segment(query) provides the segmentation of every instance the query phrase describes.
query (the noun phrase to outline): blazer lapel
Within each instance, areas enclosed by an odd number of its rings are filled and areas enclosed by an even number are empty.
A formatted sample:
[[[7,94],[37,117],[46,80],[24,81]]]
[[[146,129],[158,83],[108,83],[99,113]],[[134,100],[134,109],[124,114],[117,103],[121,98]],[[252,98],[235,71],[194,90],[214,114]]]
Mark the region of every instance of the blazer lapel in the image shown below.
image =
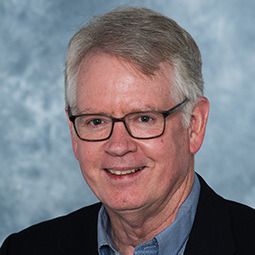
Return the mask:
[[[236,250],[232,234],[229,212],[224,199],[219,196],[207,185],[203,179],[199,176],[201,187],[200,195],[196,214],[194,222],[188,242],[185,251],[184,255],[203,255],[231,255],[236,254]]]
[[[76,217],[75,221],[68,223],[66,227],[70,230],[66,235],[62,236],[59,242],[59,245],[63,251],[63,255],[98,255],[97,248],[97,224],[98,212],[101,206],[101,202],[97,204],[92,206],[88,209],[81,211],[80,216]]]

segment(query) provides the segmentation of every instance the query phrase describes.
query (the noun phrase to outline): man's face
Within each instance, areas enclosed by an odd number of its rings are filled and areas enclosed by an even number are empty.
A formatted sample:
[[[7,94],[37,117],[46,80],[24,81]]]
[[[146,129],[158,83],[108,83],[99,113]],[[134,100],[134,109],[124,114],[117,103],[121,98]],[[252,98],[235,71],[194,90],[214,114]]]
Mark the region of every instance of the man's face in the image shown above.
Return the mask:
[[[75,156],[79,161],[82,173],[87,183],[96,195],[110,210],[126,210],[159,207],[169,202],[176,190],[180,188],[193,171],[193,163],[191,154],[189,150],[189,131],[183,128],[181,113],[177,111],[166,119],[166,128],[164,134],[158,138],[142,140],[134,139],[129,135],[122,122],[115,123],[114,129],[111,137],[105,141],[95,142],[81,141],[73,131],[71,122],[69,122],[72,132],[72,139]],[[173,72],[170,65],[163,62],[160,66],[160,71],[156,72],[154,76],[149,77],[136,70],[132,65],[113,56],[103,54],[99,55],[87,55],[79,67],[77,87],[77,99],[78,113],[103,113],[118,118],[132,112],[151,110],[167,110],[176,105],[171,98],[171,92]],[[141,169],[133,174],[118,175],[118,171],[127,171]],[[113,170],[111,174],[108,170]]]

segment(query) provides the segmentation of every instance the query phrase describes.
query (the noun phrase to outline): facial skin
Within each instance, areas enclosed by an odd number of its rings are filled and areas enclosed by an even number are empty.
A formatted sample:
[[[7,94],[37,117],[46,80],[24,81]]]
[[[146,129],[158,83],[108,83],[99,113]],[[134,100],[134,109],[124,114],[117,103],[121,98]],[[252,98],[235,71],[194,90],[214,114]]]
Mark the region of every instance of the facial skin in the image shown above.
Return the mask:
[[[184,129],[182,123],[182,116],[180,110],[166,118],[166,128],[164,134],[160,137],[153,139],[140,140],[132,138],[127,132],[122,122],[115,123],[113,134],[108,140],[99,142],[89,142],[80,140],[73,130],[72,124],[69,120],[72,137],[73,149],[76,157],[79,161],[83,176],[90,187],[99,199],[105,205],[113,224],[119,222],[113,222],[114,214],[134,222],[143,224],[149,218],[152,225],[156,222],[159,230],[173,221],[178,208],[188,195],[192,187],[194,175],[194,154],[200,147],[202,143],[209,106],[208,101],[202,97],[198,107],[191,119],[191,125],[189,129]],[[166,63],[160,63],[160,71],[156,72],[154,76],[150,77],[144,75],[127,62],[106,54],[87,55],[79,67],[77,90],[78,113],[103,113],[119,118],[130,112],[152,110],[167,110],[176,105],[171,97],[171,90],[173,73],[170,65]],[[133,174],[119,176],[109,173],[106,169],[123,171],[141,168],[143,169]]]

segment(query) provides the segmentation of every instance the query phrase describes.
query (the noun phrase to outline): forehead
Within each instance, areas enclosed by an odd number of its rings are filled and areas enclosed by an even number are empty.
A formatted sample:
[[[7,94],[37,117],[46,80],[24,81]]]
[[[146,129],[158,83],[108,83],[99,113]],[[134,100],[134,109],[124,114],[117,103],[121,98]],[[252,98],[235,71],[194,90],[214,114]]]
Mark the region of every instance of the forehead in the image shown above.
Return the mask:
[[[112,105],[113,107],[122,106],[122,107],[127,106],[130,108],[134,107],[138,109],[145,108],[149,105],[153,108],[162,107],[170,101],[173,88],[173,71],[171,65],[167,63],[160,63],[159,70],[154,73],[154,75],[148,76],[139,71],[137,67],[128,62],[114,56],[106,54],[89,55],[84,58],[79,68],[77,79],[77,84],[76,91],[78,108],[82,110],[88,108],[96,109],[104,106],[108,106]]]

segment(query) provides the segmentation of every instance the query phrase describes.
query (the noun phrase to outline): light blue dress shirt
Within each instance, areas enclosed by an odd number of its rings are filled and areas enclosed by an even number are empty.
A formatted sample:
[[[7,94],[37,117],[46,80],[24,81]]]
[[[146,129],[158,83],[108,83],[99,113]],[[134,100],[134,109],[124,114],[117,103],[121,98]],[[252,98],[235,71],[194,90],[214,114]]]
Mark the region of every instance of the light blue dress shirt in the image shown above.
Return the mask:
[[[149,241],[142,243],[136,247],[134,251],[134,255],[154,255],[158,254],[161,255],[183,255],[191,230],[195,216],[199,197],[200,189],[200,184],[197,176],[195,175],[193,186],[191,191],[188,197],[180,207],[178,211],[176,216],[175,221],[166,228],[156,235]],[[119,255],[121,254],[117,251],[111,238],[111,226],[109,217],[107,212],[103,204],[99,212],[98,223],[98,249],[99,255]]]

